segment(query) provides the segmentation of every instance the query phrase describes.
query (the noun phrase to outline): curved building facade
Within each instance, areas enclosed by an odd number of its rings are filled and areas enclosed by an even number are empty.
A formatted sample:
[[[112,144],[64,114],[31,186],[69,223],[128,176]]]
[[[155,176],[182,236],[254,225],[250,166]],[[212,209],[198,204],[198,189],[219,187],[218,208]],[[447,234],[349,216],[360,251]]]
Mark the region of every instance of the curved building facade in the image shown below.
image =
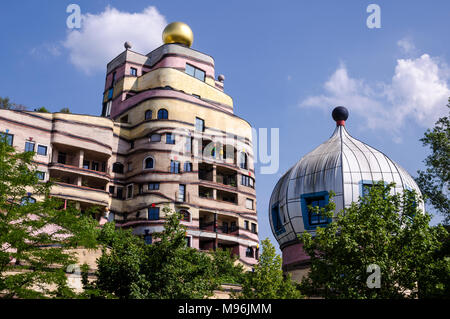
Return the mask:
[[[333,200],[336,205],[336,213],[356,202],[371,186],[379,181],[396,184],[393,193],[399,193],[406,189],[414,190],[420,195],[420,191],[414,180],[401,166],[390,159],[383,153],[351,136],[344,127],[348,116],[348,111],[342,107],[337,107],[332,113],[337,125],[331,137],[305,156],[284,174],[275,187],[271,196],[269,207],[269,219],[273,233],[280,245],[283,256],[283,269],[293,274],[294,280],[302,277],[308,269],[309,257],[303,250],[297,239],[297,235],[308,232],[314,236],[317,228],[330,223],[331,219],[310,212],[308,206],[325,206],[329,200],[329,192],[334,191],[336,195]],[[422,202],[419,208],[424,209]]]
[[[162,209],[166,205],[183,214],[182,223],[187,226],[187,244],[201,250],[230,248],[245,266],[250,267],[258,261],[258,232],[251,124],[234,114],[233,99],[224,92],[224,76],[219,76],[216,81],[214,58],[191,48],[193,33],[189,34],[184,24],[167,26],[164,38],[167,43],[147,54],[134,52],[130,43],[125,43],[125,50],[108,64],[103,99],[101,117],[74,114],[26,112],[0,110],[0,130],[12,136],[12,144],[21,151],[33,144],[36,151],[45,147],[46,151],[36,154],[35,161],[42,172],[44,181],[50,179],[55,182],[54,195],[77,202],[82,209],[91,205],[101,206],[105,212],[97,217],[103,221],[114,220],[119,227],[132,228],[135,235],[143,236],[147,243],[152,243],[152,233],[162,230],[165,218]]]

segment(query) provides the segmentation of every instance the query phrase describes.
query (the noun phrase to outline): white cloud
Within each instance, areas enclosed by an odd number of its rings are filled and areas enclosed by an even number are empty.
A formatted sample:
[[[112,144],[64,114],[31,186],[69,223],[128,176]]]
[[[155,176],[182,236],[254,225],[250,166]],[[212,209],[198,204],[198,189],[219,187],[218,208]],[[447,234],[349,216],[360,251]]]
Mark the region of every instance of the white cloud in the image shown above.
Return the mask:
[[[398,47],[402,50],[403,53],[408,54],[414,53],[416,50],[416,48],[411,38],[407,37],[402,39],[401,39],[398,41],[397,42]]]
[[[367,119],[365,126],[373,129],[384,128],[395,135],[394,140],[399,142],[399,134],[401,127],[413,120],[419,125],[426,127],[432,126],[436,120],[447,112],[446,104],[450,95],[450,91],[448,82],[450,78],[447,65],[425,54],[419,57],[414,59],[398,59],[392,79],[389,83],[378,83],[370,85],[362,79],[356,79],[349,76],[346,66],[341,64],[324,84],[324,94],[307,98],[300,102],[300,107],[316,107],[328,109],[332,106],[343,105],[347,107],[351,113],[355,113]]]
[[[37,58],[46,58],[49,56],[57,57],[61,55],[61,47],[55,44],[45,43],[31,49],[30,52],[31,55]]]
[[[162,32],[167,23],[164,16],[160,14],[156,8],[152,6],[148,7],[139,13],[122,12],[114,8],[107,6],[104,11],[98,14],[91,14],[89,13],[82,15],[82,25],[81,29],[74,29],[69,32],[62,45],[69,50],[70,60],[74,65],[89,74],[99,70],[105,70],[106,64],[124,50],[123,44],[127,41],[131,42],[133,51],[145,54],[162,44]]]

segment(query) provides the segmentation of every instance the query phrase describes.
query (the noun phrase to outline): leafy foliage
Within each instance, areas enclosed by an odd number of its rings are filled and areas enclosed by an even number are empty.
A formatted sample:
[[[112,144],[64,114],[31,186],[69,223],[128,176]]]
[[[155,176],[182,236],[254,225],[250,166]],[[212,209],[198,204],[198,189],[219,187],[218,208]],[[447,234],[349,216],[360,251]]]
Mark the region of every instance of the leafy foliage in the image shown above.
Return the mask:
[[[213,290],[218,288],[220,283],[217,271],[219,269],[210,256],[193,248],[186,247],[186,228],[180,224],[180,215],[166,207],[162,209],[166,215],[165,227],[161,233],[153,234],[155,241],[150,245],[146,245],[140,237],[135,236],[128,230],[115,230],[113,224],[107,224],[102,231],[101,242],[105,243],[108,247],[98,261],[98,279],[95,284],[98,289],[111,293],[120,298],[153,299],[181,299],[202,298],[213,295]]]
[[[445,216],[445,223],[450,224],[450,200],[448,195],[450,194],[450,117],[446,116],[439,119],[432,130],[428,129],[421,140],[424,146],[429,146],[432,153],[425,159],[426,171],[418,171],[418,176],[416,180],[422,191],[426,196],[426,200],[438,211]],[[450,97],[448,107],[450,110]]]
[[[271,244],[270,240],[267,238],[262,241],[262,250],[259,263],[254,268],[254,272],[248,273],[244,278],[242,294],[238,297],[248,299],[297,299],[301,297],[300,291],[296,287],[296,286],[291,280],[290,276],[284,276],[282,269],[282,261],[280,256],[276,254],[275,247]]]
[[[58,112],[63,113],[71,114],[71,112],[69,108],[65,107],[66,108],[63,108]]]
[[[431,217],[417,208],[418,199],[414,191],[406,191],[401,194],[392,195],[393,184],[387,185],[380,182],[370,189],[370,193],[337,214],[333,222],[326,227],[317,229],[315,238],[307,232],[298,238],[304,245],[304,249],[311,258],[311,268],[309,274],[301,283],[301,290],[308,294],[328,298],[414,298],[418,296],[425,297],[432,293],[439,294],[448,289],[449,264],[450,259],[436,256],[442,246],[442,239],[449,237],[443,226],[429,227]],[[367,282],[369,275],[366,268],[372,264],[378,265],[381,271],[381,288],[369,288]],[[322,209],[322,213],[332,217],[334,205],[330,205]]]
[[[41,108],[35,109],[36,112],[47,113],[51,113],[49,110],[44,107],[39,107]]]
[[[34,152],[16,153],[14,148],[8,145],[3,136],[0,141],[0,296],[8,298],[75,297],[73,291],[68,287],[65,271],[69,265],[76,262],[75,258],[66,249],[82,246],[89,248],[95,248],[97,234],[96,229],[97,222],[87,215],[82,216],[79,212],[70,205],[65,210],[61,208],[63,203],[59,199],[50,197],[51,183],[40,183],[36,175],[36,169],[32,163]]]

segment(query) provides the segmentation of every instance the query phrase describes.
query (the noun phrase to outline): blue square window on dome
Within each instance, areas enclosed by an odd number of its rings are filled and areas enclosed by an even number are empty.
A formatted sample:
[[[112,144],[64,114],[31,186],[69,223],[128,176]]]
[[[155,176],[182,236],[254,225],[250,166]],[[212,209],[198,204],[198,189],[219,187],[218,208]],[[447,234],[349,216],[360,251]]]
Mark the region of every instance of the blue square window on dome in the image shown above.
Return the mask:
[[[331,222],[331,218],[319,213],[314,212],[313,210],[309,208],[310,206],[315,207],[323,208],[328,204],[329,200],[329,196],[328,192],[324,191],[320,192],[305,194],[301,196],[301,204],[304,227],[307,230],[313,230],[317,228],[317,226],[322,226],[326,225]]]
[[[275,232],[276,235],[279,235],[285,232],[285,228],[284,227],[280,216],[279,203],[277,203],[273,205],[271,210],[272,214],[272,220],[273,228]]]

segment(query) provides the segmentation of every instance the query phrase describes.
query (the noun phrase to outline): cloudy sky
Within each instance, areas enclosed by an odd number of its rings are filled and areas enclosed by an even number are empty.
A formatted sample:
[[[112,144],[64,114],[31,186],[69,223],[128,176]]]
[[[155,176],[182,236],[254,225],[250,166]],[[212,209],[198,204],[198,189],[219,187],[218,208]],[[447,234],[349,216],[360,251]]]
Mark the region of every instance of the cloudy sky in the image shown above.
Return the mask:
[[[226,75],[225,89],[234,99],[236,114],[248,120],[256,128],[279,128],[280,144],[280,162],[276,174],[261,174],[257,165],[257,195],[261,237],[273,238],[268,225],[267,206],[272,189],[281,175],[304,155],[331,136],[334,126],[330,114],[335,105],[345,105],[351,113],[346,126],[352,135],[387,154],[414,175],[418,169],[423,169],[423,160],[428,153],[419,140],[423,134],[446,110],[447,99],[450,95],[450,44],[448,40],[450,3],[444,0],[428,1],[253,1],[106,1],[102,0],[80,1],[20,1],[2,2],[0,13],[0,37],[2,45],[0,52],[0,96],[9,96],[12,101],[34,108],[44,106],[54,112],[68,106],[74,113],[100,115],[106,63],[121,52],[125,41],[131,41],[134,50],[145,54],[161,44],[161,33],[167,22],[184,21],[192,27],[195,38],[193,48],[214,56],[217,73]],[[79,4],[83,18],[80,29],[69,29],[66,24],[67,16],[66,7],[72,3]],[[381,9],[381,28],[368,29],[366,22],[369,15],[366,10],[369,3],[377,3]],[[442,218],[436,217],[432,222],[436,223]]]

